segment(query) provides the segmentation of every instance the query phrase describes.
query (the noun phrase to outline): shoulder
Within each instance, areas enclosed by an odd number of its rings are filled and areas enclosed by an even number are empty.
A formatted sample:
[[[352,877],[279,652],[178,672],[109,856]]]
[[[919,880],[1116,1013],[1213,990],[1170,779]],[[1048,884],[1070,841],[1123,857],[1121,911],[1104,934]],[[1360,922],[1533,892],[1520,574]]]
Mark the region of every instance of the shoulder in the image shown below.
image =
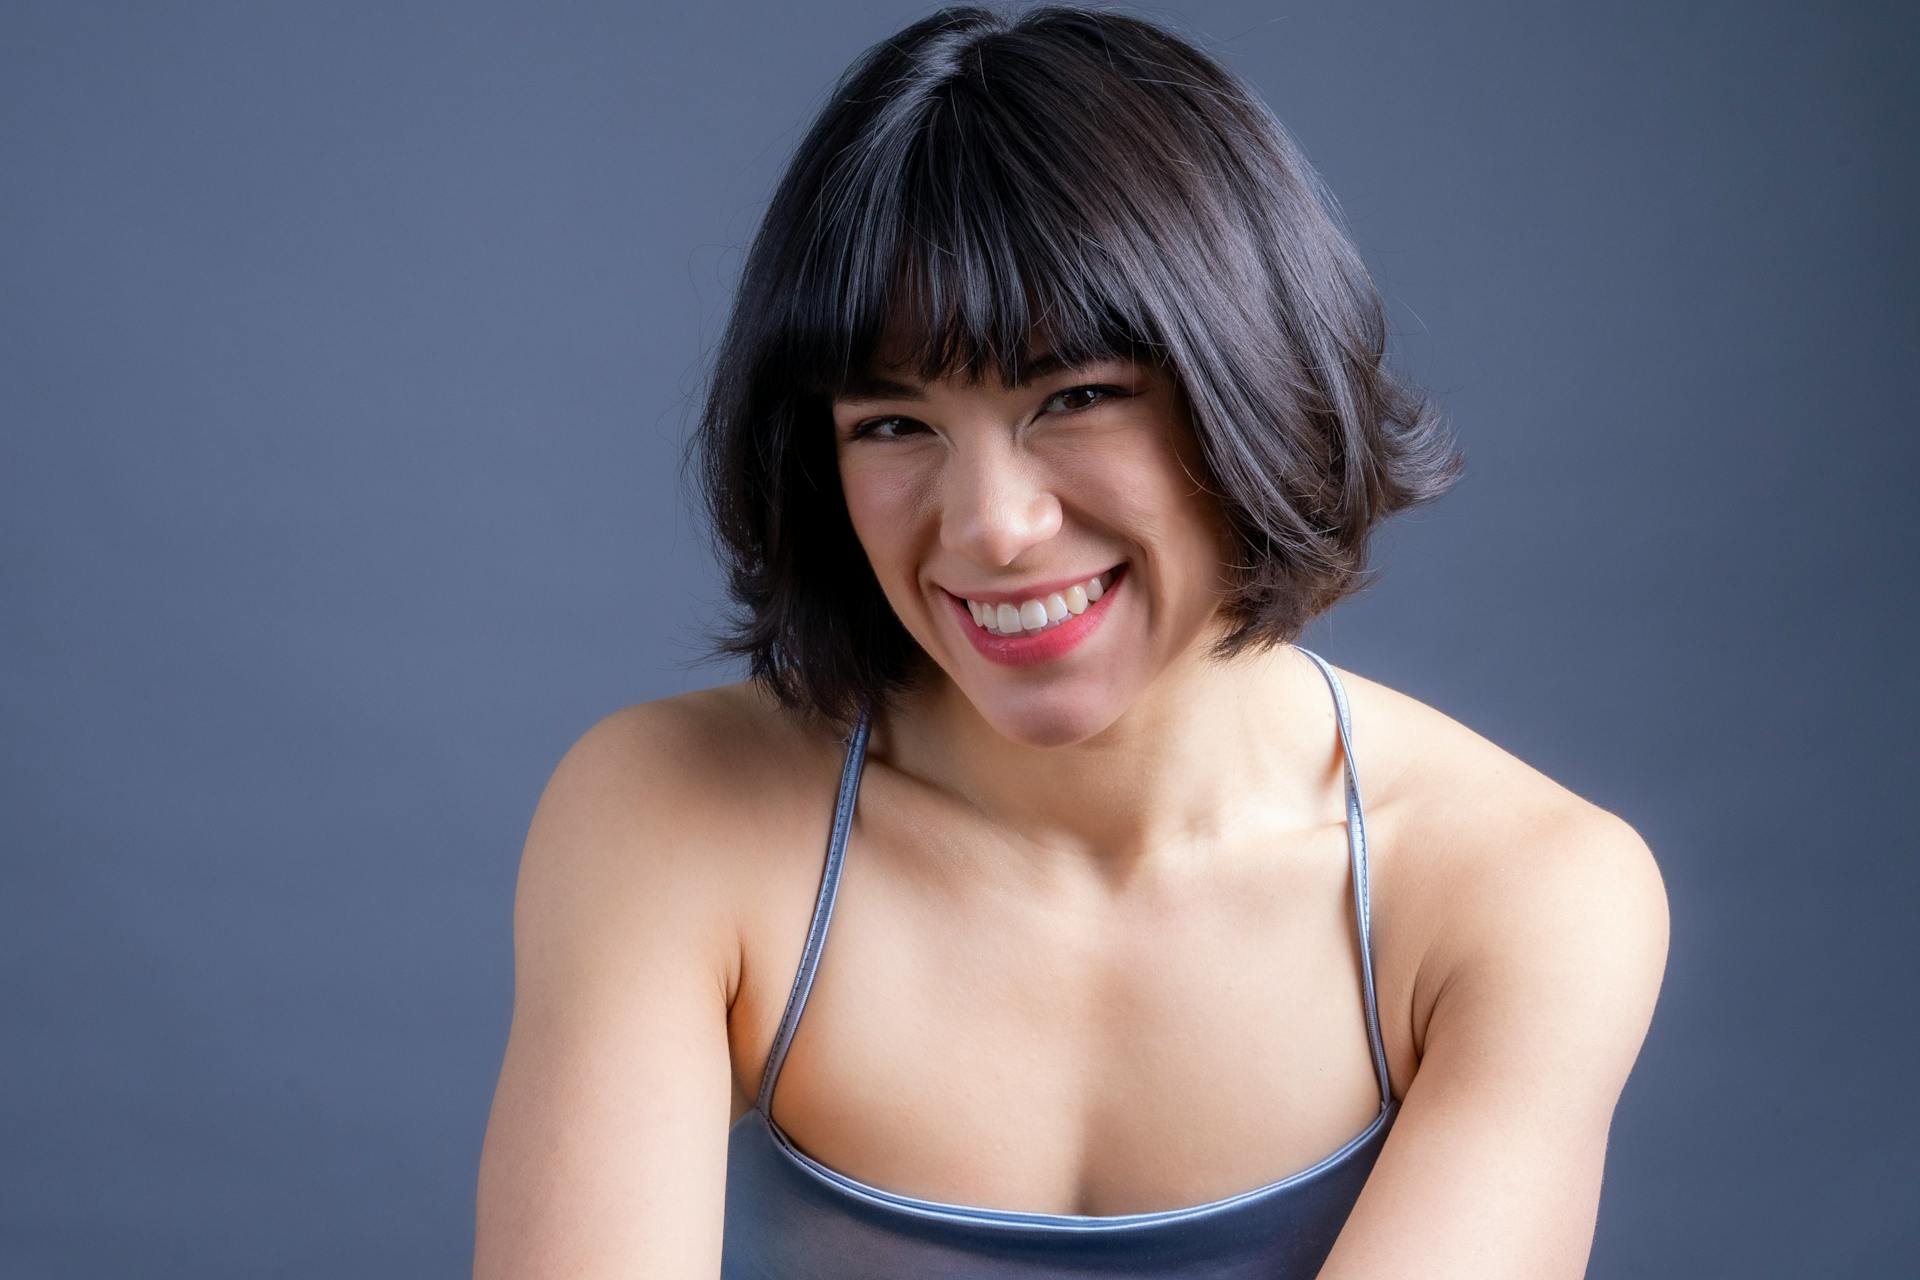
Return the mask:
[[[734,1091],[729,1018],[740,971],[738,874],[756,790],[779,752],[768,721],[741,714],[738,690],[706,690],[619,709],[584,730],[558,761],[535,809],[522,856],[513,909],[513,1013],[483,1148],[476,1197],[475,1275],[577,1274],[590,1263],[623,1259],[632,1274],[715,1274],[721,1229],[729,1102]]]
[[[718,690],[703,690],[622,707],[602,717],[576,738],[555,766],[541,796],[532,827],[541,851],[565,849],[570,858],[600,857],[606,861],[605,871],[646,862],[676,861],[697,855],[701,820],[713,816],[704,801],[718,797],[722,788],[727,698]],[[669,848],[657,843],[664,836],[676,837]],[[656,838],[644,846],[635,838],[644,834]]]
[[[741,894],[752,878],[751,856],[777,838],[780,799],[820,772],[830,733],[785,710],[757,688],[743,681],[634,704],[609,712],[578,736],[555,766],[533,814],[520,867],[515,903],[515,936],[584,938],[596,932],[650,964],[663,962],[668,952],[710,969],[730,999],[739,979]]]
[[[1369,682],[1357,682],[1356,716],[1369,715],[1394,834],[1384,852],[1408,970],[1414,1063],[1389,1140],[1322,1273],[1325,1277],[1398,1274],[1419,1270],[1482,1275],[1489,1257],[1502,1260],[1501,1275],[1577,1275],[1587,1260],[1613,1113],[1650,1027],[1668,955],[1668,897],[1653,852],[1632,826],[1440,712]]]
[[[1432,706],[1378,683],[1341,673],[1354,695],[1356,722],[1366,717],[1386,731],[1371,734],[1390,829],[1392,893],[1419,939],[1417,975],[1412,985],[1416,1043],[1423,1058],[1438,1020],[1461,1015],[1467,1005],[1531,989],[1552,1006],[1531,1016],[1585,1018],[1597,1035],[1614,1037],[1630,1062],[1644,1034],[1666,963],[1669,917],[1665,885],[1652,849],[1628,821],[1584,798],[1495,743]],[[1364,776],[1369,735],[1363,726],[1356,731]]]
[[[703,845],[700,834],[752,815],[748,799],[802,771],[831,742],[830,732],[779,706],[771,696],[744,682],[701,689],[623,707],[604,716],[573,741],[556,766],[541,799],[541,809],[609,826],[640,826],[657,831],[672,830]]]
[[[1430,1029],[1458,1023],[1525,1043],[1543,1036],[1581,1049],[1578,1063],[1601,1091],[1619,1089],[1645,1035],[1664,973],[1669,943],[1669,901],[1655,857],[1644,840],[1622,819],[1583,802],[1533,814],[1525,826],[1504,833],[1504,842],[1464,861],[1449,907],[1449,925],[1432,957],[1434,1006]]]

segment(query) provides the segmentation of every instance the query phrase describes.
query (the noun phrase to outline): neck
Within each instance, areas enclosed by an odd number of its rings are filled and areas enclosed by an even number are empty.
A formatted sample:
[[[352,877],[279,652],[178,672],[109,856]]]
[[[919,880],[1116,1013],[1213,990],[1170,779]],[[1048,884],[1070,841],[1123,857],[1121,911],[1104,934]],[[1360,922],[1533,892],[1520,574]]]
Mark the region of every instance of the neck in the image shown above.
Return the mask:
[[[891,766],[957,798],[1005,832],[1019,856],[1078,867],[1117,884],[1148,868],[1205,858],[1240,827],[1310,827],[1338,814],[1343,778],[1334,702],[1325,679],[1309,658],[1289,645],[1219,663],[1199,656],[1167,672],[1105,728],[1068,745],[1037,747],[1010,740],[994,727],[938,667],[875,721],[874,740]]]

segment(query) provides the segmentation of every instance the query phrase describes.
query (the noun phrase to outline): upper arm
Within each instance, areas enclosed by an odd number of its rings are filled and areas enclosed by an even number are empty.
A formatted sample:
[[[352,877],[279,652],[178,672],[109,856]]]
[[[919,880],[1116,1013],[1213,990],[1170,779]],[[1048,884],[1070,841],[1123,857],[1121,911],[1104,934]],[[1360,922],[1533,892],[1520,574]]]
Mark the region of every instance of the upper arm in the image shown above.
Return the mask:
[[[1488,860],[1460,902],[1421,1060],[1375,1167],[1321,1273],[1321,1280],[1376,1280],[1407,1275],[1484,1280],[1556,1280],[1584,1275],[1593,1237],[1608,1133],[1615,1105],[1649,1027],[1666,961],[1669,919],[1664,886],[1650,851],[1626,823],[1597,809],[1557,823],[1521,854]]]
[[[731,1083],[727,1033],[728,986],[739,938],[699,830],[707,817],[674,711],[652,702],[614,713],[583,735],[558,765],[536,808],[521,861],[513,915],[515,978],[512,1022],[478,1168],[475,1277],[709,1276],[718,1274]]]

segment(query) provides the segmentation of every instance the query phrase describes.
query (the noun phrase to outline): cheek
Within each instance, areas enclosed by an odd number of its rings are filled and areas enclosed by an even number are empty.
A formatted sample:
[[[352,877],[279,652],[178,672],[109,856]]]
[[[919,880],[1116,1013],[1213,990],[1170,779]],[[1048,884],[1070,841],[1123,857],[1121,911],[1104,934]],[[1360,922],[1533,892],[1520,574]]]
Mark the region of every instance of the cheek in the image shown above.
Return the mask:
[[[1208,490],[1205,469],[1194,442],[1165,429],[1141,436],[1125,462],[1126,485],[1109,490],[1115,511],[1164,564],[1172,581],[1211,598],[1225,585],[1224,566],[1233,554],[1234,538],[1217,500]]]
[[[1157,441],[1157,456],[1153,467],[1160,493],[1160,499],[1175,520],[1203,541],[1214,542],[1226,528],[1217,498],[1209,491],[1212,486],[1199,442],[1184,423],[1163,434]]]
[[[877,569],[882,565],[890,549],[906,547],[910,541],[904,536],[910,528],[920,501],[919,490],[907,473],[895,468],[850,465],[843,462],[840,469],[842,491],[852,528]]]
[[[1185,495],[1193,488],[1161,430],[1114,433],[1101,442],[1102,448],[1064,462],[1060,473],[1068,491],[1105,522],[1156,542],[1175,535],[1190,519],[1187,512],[1192,502]]]

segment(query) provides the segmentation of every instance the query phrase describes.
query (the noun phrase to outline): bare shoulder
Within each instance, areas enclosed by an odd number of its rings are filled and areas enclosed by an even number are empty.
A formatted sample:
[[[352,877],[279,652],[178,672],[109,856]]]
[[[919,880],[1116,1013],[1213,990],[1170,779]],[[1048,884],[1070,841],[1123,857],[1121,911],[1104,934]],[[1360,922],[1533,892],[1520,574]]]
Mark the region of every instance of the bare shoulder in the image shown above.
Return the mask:
[[[1588,1260],[1611,1120],[1652,1020],[1667,956],[1668,898],[1651,850],[1633,827],[1454,719],[1407,696],[1353,677],[1357,756],[1371,751],[1390,815],[1386,890],[1407,985],[1385,988],[1408,1013],[1417,1050],[1393,1131],[1320,1274],[1327,1280],[1406,1274],[1486,1274],[1492,1258],[1500,1275],[1578,1276]]]
[[[577,965],[546,964],[528,948],[581,945],[585,937],[639,939],[640,925],[672,922],[671,941],[691,963],[711,966],[720,981],[729,965],[725,915],[707,842],[702,836],[703,794],[713,793],[711,770],[705,767],[707,714],[704,695],[683,695],[624,707],[602,717],[575,740],[555,766],[536,806],[522,855],[515,898],[515,936],[521,953],[520,987],[531,977],[551,973],[559,982],[577,981]]]
[[[1423,1051],[1433,1014],[1451,987],[1457,997],[1467,981],[1499,981],[1489,972],[1548,964],[1620,987],[1619,1004],[1649,1008],[1665,967],[1669,902],[1654,853],[1632,824],[1570,789],[1451,716],[1419,700],[1377,682],[1341,672],[1355,709],[1356,749],[1364,775],[1371,749],[1392,836],[1385,873],[1393,882],[1383,897],[1404,912],[1403,933],[1419,937],[1417,977],[1411,982],[1413,1026]],[[1637,1046],[1644,1024],[1621,1028]]]
[[[554,770],[538,805],[522,865],[516,913],[552,908],[583,912],[625,910],[633,918],[672,918],[681,942],[714,967],[729,1004],[740,979],[740,917],[743,888],[753,882],[757,854],[779,843],[781,799],[819,776],[830,735],[787,710],[751,682],[737,682],[632,704],[605,715],[574,742]]]
[[[818,754],[829,737],[748,682],[699,689],[623,707],[606,715],[578,738],[557,767],[541,804],[557,801],[563,807],[614,824],[634,822],[671,827],[695,860],[709,864],[721,849],[737,846],[731,824],[751,821],[762,807],[749,801],[780,786]]]
[[[777,792],[805,739],[733,686],[623,707],[590,726],[563,755],[538,801],[522,856],[513,909],[514,989],[512,1021],[482,1153],[476,1205],[475,1276],[718,1274],[729,1108],[735,1093],[728,1016],[741,970],[742,885],[755,831],[772,827],[760,797]]]

